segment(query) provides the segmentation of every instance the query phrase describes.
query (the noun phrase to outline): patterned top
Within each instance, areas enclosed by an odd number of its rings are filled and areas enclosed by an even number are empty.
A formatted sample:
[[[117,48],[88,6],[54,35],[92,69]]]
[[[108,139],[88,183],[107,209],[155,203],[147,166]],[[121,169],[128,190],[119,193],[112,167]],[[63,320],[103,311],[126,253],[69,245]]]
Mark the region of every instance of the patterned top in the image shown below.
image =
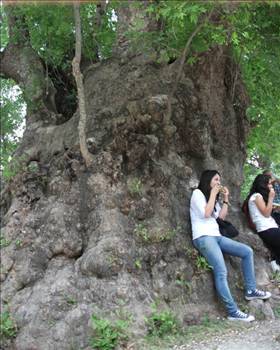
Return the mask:
[[[280,204],[280,184],[279,182],[275,182],[273,185],[275,192],[275,196],[273,202],[273,203]]]

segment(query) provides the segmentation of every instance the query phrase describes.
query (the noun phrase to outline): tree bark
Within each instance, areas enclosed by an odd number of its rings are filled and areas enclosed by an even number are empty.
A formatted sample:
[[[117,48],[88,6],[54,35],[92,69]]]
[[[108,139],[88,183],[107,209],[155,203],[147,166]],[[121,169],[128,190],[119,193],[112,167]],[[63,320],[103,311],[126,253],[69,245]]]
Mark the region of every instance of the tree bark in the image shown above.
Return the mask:
[[[166,127],[170,124],[171,117],[172,113],[172,108],[171,101],[177,89],[182,73],[182,72],[186,59],[188,53],[193,39],[198,34],[201,29],[210,18],[213,12],[213,10],[209,12],[209,14],[204,17],[193,32],[188,39],[182,54],[180,61],[179,67],[174,84],[168,97],[167,106],[167,112],[165,116],[164,123]]]
[[[100,50],[99,43],[97,39],[97,31],[100,30],[100,29],[102,25],[102,18],[105,13],[107,4],[105,1],[100,1],[96,3],[96,11],[95,16],[93,20],[93,35],[92,33],[94,44],[94,48],[96,59],[96,61],[98,61],[100,56]]]
[[[159,26],[159,22],[156,18],[149,15],[145,12],[145,8],[150,4],[150,0],[142,0],[138,2],[137,6],[134,6],[135,0],[128,0],[126,1],[120,2],[120,5],[117,9],[118,22],[117,29],[117,38],[115,46],[113,52],[115,56],[123,58],[130,56],[139,55],[142,53],[138,46],[137,48],[132,48],[130,40],[127,34],[130,30],[135,30],[135,26],[140,20],[142,23],[142,28],[139,30],[142,32],[149,32],[153,31],[158,30]]]
[[[80,147],[81,153],[85,161],[87,167],[91,166],[93,162],[93,158],[88,149],[86,141],[86,131],[85,133],[86,127],[87,117],[85,103],[85,96],[84,91],[83,76],[80,70],[81,54],[81,40],[82,42],[81,33],[80,10],[79,11],[80,6],[77,1],[74,5],[75,29],[76,40],[75,47],[75,56],[72,62],[73,70],[73,74],[75,78],[77,86],[78,93],[78,97],[79,111],[80,116],[78,128],[79,136]]]

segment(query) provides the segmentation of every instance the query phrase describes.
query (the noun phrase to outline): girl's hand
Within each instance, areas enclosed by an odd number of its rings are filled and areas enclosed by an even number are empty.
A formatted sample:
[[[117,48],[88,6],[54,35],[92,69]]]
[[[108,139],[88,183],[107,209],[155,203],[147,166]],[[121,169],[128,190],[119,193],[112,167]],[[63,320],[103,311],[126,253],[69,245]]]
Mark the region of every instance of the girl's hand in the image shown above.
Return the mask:
[[[274,199],[275,195],[275,191],[273,187],[272,186],[269,190],[269,198]]]
[[[220,191],[220,185],[214,185],[216,186],[212,187],[211,191],[216,197],[217,195]]]
[[[226,197],[230,196],[229,195],[229,191],[228,188],[224,186],[224,191],[221,193]]]

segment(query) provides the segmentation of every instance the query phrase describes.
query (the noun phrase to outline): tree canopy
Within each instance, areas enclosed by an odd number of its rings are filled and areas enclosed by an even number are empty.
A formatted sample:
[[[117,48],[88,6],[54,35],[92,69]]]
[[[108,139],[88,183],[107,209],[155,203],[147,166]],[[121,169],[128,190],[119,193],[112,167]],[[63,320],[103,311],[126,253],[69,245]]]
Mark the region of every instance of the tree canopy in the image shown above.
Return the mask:
[[[198,34],[193,38],[186,64],[193,64],[200,58],[199,54],[218,45],[228,45],[231,49],[236,61],[240,68],[250,96],[251,102],[247,115],[252,128],[248,138],[247,147],[248,160],[245,170],[247,178],[260,169],[271,167],[277,174],[280,170],[280,90],[278,86],[280,79],[280,4],[266,1],[234,4],[230,2],[160,1],[135,2],[134,6],[142,6],[143,17],[137,18],[132,26],[128,26],[124,34],[135,51],[151,53],[151,47],[155,53],[154,59],[161,64],[167,64],[180,57],[188,39],[198,25],[209,11],[214,11],[210,21],[205,22]],[[68,110],[57,110],[66,116],[74,112],[76,107],[76,89],[71,70],[71,62],[74,56],[75,37],[73,9],[71,5],[59,4],[43,5],[38,2],[27,4],[1,7],[1,58],[10,45],[16,42],[29,41],[30,46],[43,63],[43,73],[60,93],[55,98],[63,98],[66,103],[56,105],[67,105]],[[114,44],[117,39],[118,12],[126,5],[123,1],[95,2],[83,3],[81,7],[82,39],[83,46],[81,68],[85,69],[89,64],[110,59],[114,51]],[[1,68],[1,135],[2,151],[1,160],[5,166],[18,141],[15,132],[22,118],[23,103],[28,103],[28,87]],[[155,25],[150,31],[144,31],[146,16],[155,18]],[[12,84],[17,85],[22,89],[23,94],[11,94]],[[14,18],[13,27],[9,26],[12,17]],[[27,36],[23,37],[23,31],[28,32]],[[45,88],[49,90],[49,82]]]

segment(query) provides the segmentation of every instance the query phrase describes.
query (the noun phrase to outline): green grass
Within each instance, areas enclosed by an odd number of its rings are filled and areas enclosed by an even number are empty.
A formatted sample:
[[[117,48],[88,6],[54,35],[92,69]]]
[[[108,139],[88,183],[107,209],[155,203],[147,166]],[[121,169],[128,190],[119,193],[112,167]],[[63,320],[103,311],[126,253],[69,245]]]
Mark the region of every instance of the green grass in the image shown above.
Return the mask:
[[[0,314],[0,339],[2,340],[11,338],[15,336],[16,334],[16,326],[13,320],[10,315],[9,311],[5,310],[4,312]]]
[[[170,334],[174,334],[178,333],[179,329],[179,325],[177,320],[174,315],[170,311],[166,310],[161,312],[154,310],[151,315],[147,318],[146,317],[146,322],[148,330],[148,334],[152,336],[162,337],[165,335]]]
[[[6,239],[5,237],[1,236],[0,237],[0,248],[4,248],[10,245],[11,243],[11,241]]]
[[[203,256],[198,255],[196,259],[196,260],[195,264],[198,271],[203,272],[212,270],[212,267],[211,267]]]
[[[128,326],[128,322],[123,320],[118,320],[114,323],[106,319],[99,318],[93,315],[92,318],[92,322],[94,330],[94,336],[90,340],[90,344],[93,349],[104,350],[113,350],[119,345],[126,343],[128,337],[126,333]]]

